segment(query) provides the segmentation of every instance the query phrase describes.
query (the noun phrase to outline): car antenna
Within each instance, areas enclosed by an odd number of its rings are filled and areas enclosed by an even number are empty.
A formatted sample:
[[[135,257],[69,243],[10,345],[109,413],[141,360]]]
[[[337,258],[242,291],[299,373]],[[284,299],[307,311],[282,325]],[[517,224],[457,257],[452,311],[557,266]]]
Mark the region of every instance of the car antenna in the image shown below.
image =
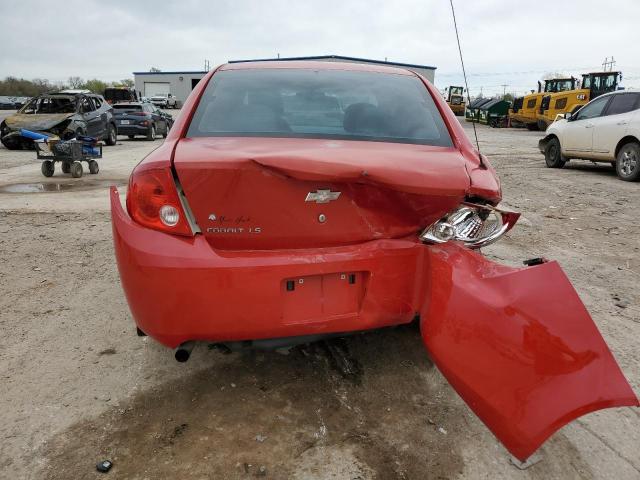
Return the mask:
[[[450,2],[456,36],[459,53],[467,95],[467,109],[470,104],[470,97],[469,90],[466,73],[461,46],[458,30],[454,7],[453,0],[450,0]],[[472,122],[475,140],[479,156],[479,159],[481,166],[486,167],[484,163],[480,149],[477,133],[475,122]]]

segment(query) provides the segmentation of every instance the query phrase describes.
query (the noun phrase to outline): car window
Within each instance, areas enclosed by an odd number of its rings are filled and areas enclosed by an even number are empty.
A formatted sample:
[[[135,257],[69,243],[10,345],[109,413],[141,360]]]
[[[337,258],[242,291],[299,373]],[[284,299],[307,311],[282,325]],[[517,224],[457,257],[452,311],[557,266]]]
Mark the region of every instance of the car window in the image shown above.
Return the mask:
[[[606,115],[613,115],[626,113],[640,107],[640,105],[638,105],[638,101],[640,97],[640,94],[634,93],[625,93],[623,94],[619,94],[613,95],[610,103],[607,109]]]
[[[124,112],[128,112],[139,111],[143,110],[142,106],[141,105],[121,104],[114,104],[113,107],[114,111],[119,112],[117,113]]]
[[[605,106],[609,100],[609,96],[599,98],[586,105],[580,109],[575,120],[579,120],[595,118],[601,116]]]
[[[100,98],[96,97],[92,97],[92,99],[95,105],[96,109],[98,109],[102,106],[102,102]]]
[[[452,140],[433,99],[423,83],[415,76],[368,72],[336,70],[276,69],[225,70],[214,75],[199,103],[188,131],[188,136],[254,136],[304,138],[330,138],[352,140],[382,141],[447,146],[452,146]]]
[[[21,114],[46,114],[69,113],[75,113],[76,107],[75,103],[71,97],[50,97],[42,97],[34,98],[23,107],[20,111]]]
[[[93,103],[89,97],[82,97],[81,101],[80,102],[81,110],[83,113],[87,113],[92,111],[95,110],[94,104]]]

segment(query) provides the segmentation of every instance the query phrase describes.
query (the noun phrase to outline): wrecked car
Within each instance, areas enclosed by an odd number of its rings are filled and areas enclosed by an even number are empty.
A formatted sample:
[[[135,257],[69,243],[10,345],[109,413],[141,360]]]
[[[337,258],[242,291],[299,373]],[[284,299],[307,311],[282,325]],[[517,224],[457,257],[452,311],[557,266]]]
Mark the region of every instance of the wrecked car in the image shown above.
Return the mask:
[[[500,265],[484,257],[478,249],[502,238],[515,224],[519,214],[500,208],[501,187],[493,167],[469,142],[456,117],[428,80],[411,71],[385,66],[313,62],[249,62],[223,65],[206,76],[194,89],[164,143],[134,168],[128,185],[125,212],[116,187],[111,188],[113,242],[122,285],[140,335],[148,335],[174,351],[178,361],[187,360],[196,342],[235,343],[265,348],[298,343],[328,336],[404,324],[418,318],[426,351],[460,396],[514,456],[524,461],[554,432],[578,416],[600,409],[639,403],[580,298],[557,262],[539,259],[519,268]]]
[[[107,145],[115,145],[117,138],[117,129],[111,106],[100,95],[66,92],[45,94],[33,98],[15,114],[8,117],[0,124],[0,140],[5,147],[11,150],[29,148],[33,146],[32,140],[21,136],[20,130],[24,129],[44,134],[55,135],[65,140],[81,136],[89,136],[105,141]]]

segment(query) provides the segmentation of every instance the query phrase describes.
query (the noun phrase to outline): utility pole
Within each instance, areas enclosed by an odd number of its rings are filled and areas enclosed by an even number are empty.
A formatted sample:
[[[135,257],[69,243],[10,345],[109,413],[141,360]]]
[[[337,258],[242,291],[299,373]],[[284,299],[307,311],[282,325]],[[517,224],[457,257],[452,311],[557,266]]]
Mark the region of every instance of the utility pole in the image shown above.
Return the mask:
[[[607,72],[607,68],[608,66],[608,71],[613,71],[613,68],[617,62],[615,60],[613,56],[612,56],[610,62],[607,56],[605,59],[605,60],[602,65],[603,65],[603,71]]]
[[[210,69],[210,61],[206,59],[204,61],[204,71],[209,71]]]
[[[503,85],[499,85],[503,87],[503,99],[506,94],[506,87],[509,85],[507,84],[501,84]]]

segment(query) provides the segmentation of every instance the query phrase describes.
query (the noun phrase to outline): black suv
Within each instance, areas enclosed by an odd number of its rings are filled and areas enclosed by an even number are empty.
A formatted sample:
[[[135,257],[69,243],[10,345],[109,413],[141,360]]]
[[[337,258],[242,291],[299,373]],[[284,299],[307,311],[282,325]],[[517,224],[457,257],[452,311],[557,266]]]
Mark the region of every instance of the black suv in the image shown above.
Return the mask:
[[[107,145],[115,145],[117,138],[117,128],[112,108],[100,95],[88,93],[61,92],[41,95],[32,99],[15,114],[8,117],[0,124],[0,138],[3,145],[9,149],[31,148],[32,141],[20,135],[20,129],[24,129],[47,134],[54,134],[63,139],[69,139],[79,135],[91,136],[105,141]]]
[[[126,135],[131,139],[138,135],[143,135],[149,140],[155,139],[157,135],[162,135],[165,139],[173,123],[172,116],[159,110],[155,105],[145,102],[131,102],[127,103],[113,104],[114,116],[117,122],[118,134],[122,135]]]

